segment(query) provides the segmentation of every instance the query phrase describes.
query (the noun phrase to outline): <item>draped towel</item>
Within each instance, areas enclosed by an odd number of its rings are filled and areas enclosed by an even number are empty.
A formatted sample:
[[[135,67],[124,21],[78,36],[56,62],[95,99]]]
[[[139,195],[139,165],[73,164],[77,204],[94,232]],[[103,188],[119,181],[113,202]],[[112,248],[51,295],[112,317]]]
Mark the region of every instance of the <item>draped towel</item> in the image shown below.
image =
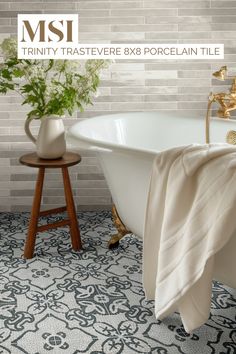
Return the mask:
[[[143,281],[145,293],[148,299],[155,300],[155,314],[158,319],[162,319],[175,311],[179,311],[186,331],[190,332],[207,321],[210,312],[212,279],[214,266],[214,255],[228,242],[236,227],[236,147],[226,144],[210,144],[208,145],[192,145],[179,147],[164,151],[158,154],[154,160],[147,204],[144,237],[143,266]]]

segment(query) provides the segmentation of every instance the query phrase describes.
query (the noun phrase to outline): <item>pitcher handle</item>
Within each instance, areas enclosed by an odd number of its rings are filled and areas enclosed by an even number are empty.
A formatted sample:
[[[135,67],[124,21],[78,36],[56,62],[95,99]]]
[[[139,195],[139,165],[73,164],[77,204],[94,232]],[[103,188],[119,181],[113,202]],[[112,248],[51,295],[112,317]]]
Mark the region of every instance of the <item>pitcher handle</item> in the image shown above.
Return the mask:
[[[32,134],[30,130],[30,125],[31,121],[35,118],[29,118],[27,119],[26,119],[24,127],[25,131],[26,134],[29,139],[36,145],[36,139]]]

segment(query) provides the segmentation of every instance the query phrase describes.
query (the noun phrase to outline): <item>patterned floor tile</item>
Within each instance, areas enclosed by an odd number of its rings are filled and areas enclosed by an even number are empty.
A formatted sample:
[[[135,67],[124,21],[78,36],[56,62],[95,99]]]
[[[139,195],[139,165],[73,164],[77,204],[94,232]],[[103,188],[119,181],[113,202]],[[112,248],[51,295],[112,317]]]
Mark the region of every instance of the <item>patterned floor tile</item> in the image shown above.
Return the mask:
[[[22,256],[29,215],[25,213],[13,214],[7,212],[0,215],[0,354],[7,354],[42,354],[47,353],[58,354],[62,353],[69,354],[85,353],[90,354],[134,354],[138,353],[161,354],[232,354],[236,352],[236,291],[214,281],[213,287],[211,315],[207,323],[190,335],[184,331],[179,314],[176,313],[162,321],[155,319],[153,302],[145,299],[142,283],[142,242],[133,236],[127,236],[122,240],[118,249],[108,251],[107,242],[115,231],[109,211],[78,213],[84,249],[76,253],[71,249],[70,238],[67,228],[62,228],[38,235],[34,259],[24,260]],[[42,223],[60,220],[61,215],[42,219]]]
[[[54,352],[58,354],[65,353],[88,353],[90,349],[97,340],[97,338],[91,335],[87,329],[87,331],[81,328],[75,327],[69,327],[68,321],[63,320],[53,315],[47,315],[34,324],[34,328],[23,333],[14,341],[13,345],[24,352],[30,354],[40,353],[45,354],[49,352]],[[78,338],[77,342],[74,338]]]

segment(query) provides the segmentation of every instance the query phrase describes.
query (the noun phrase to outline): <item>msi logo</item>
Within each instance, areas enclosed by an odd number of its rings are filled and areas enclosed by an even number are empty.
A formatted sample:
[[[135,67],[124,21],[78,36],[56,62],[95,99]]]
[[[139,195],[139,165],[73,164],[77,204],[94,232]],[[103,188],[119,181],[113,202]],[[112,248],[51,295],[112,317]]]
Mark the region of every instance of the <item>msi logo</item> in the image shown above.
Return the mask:
[[[37,14],[33,15],[25,14],[26,15],[20,14],[18,16],[18,41],[22,43],[39,44],[48,43],[46,44],[61,43],[78,43],[78,15],[70,14],[61,15],[43,14]]]

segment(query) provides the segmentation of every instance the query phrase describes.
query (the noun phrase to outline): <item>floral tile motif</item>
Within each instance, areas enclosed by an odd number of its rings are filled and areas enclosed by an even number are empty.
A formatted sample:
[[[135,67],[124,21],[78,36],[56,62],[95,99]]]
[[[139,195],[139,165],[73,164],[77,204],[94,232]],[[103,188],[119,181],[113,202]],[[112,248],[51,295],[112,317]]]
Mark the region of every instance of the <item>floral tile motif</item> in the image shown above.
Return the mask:
[[[78,328],[70,328],[69,323],[58,318],[54,316],[47,315],[35,324],[35,328],[24,332],[14,341],[13,345],[24,353],[33,354],[38,353],[42,354],[50,352],[54,352],[58,354],[63,353],[88,353],[90,348],[94,343],[98,339],[87,332]],[[79,339],[78,341],[74,340],[77,338]]]
[[[138,331],[138,325],[131,321],[123,321],[118,324],[118,327],[104,322],[97,322],[94,326],[97,333],[104,337],[104,341],[102,347],[104,353],[123,353],[125,350],[131,354],[140,353],[151,353],[151,348],[149,344],[138,336],[137,337]]]
[[[70,273],[62,269],[57,266],[53,266],[49,263],[43,260],[35,259],[35,260],[28,262],[10,274],[11,275],[18,279],[22,282],[27,283],[29,282],[31,285],[41,289],[46,289],[52,286],[56,281],[56,279],[61,279],[66,275]]]
[[[86,287],[82,287],[76,289],[76,293],[75,297],[79,308],[80,306],[84,311],[86,313],[98,314],[103,315],[114,315],[122,312],[126,312],[129,308],[127,299],[124,294],[120,291],[114,286],[107,287],[102,285],[90,285]]]
[[[138,353],[161,354],[223,354],[236,352],[236,291],[215,281],[213,285],[211,314],[207,323],[190,335],[184,331],[179,314],[176,313],[162,321],[155,319],[153,302],[145,299],[142,283],[142,242],[132,235],[127,236],[122,240],[118,249],[112,250],[107,249],[107,241],[115,231],[109,211],[78,213],[83,243],[83,250],[75,253],[71,248],[69,233],[66,227],[40,234],[37,238],[35,257],[31,260],[25,260],[21,257],[28,225],[28,213],[15,214],[7,213],[0,214],[0,353],[7,354],[42,354],[47,353],[58,354],[62,353],[71,354],[83,353],[90,354],[133,354]],[[60,215],[43,220],[49,222],[61,219]]]

